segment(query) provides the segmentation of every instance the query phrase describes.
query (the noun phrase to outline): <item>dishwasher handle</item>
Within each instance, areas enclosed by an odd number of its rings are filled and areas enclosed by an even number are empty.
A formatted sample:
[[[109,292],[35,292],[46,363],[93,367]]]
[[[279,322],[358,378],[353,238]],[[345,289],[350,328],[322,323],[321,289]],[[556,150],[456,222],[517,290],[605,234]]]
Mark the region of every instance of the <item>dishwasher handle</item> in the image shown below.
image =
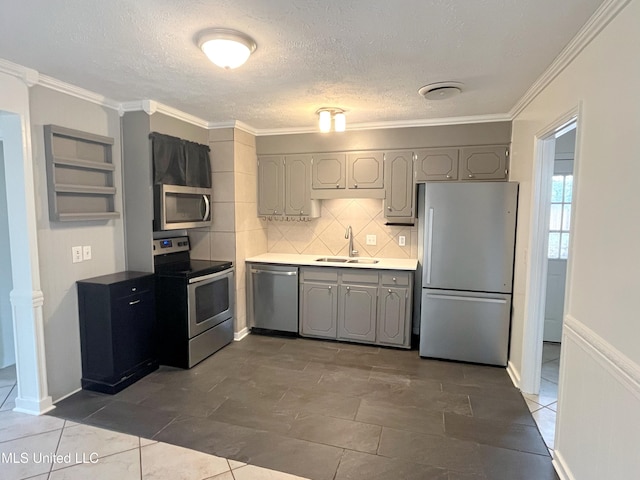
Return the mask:
[[[284,271],[264,270],[251,268],[251,273],[255,274],[259,274],[263,273],[272,275],[289,276],[297,276],[297,271]]]

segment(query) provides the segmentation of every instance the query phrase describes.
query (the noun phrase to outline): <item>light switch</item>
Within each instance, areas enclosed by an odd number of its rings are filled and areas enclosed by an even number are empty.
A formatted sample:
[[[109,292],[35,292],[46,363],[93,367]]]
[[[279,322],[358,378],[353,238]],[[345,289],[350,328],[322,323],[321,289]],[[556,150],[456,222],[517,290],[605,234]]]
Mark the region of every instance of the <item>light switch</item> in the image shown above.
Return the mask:
[[[76,246],[72,247],[72,262],[74,263],[78,263],[83,261],[83,257],[82,246]]]
[[[398,238],[398,242],[399,246],[405,246],[406,244],[406,237],[404,235],[400,235]]]
[[[366,245],[370,245],[374,246],[377,244],[377,240],[376,235],[366,235]]]
[[[83,250],[82,259],[86,261],[87,260],[91,260],[92,256],[92,250],[91,246],[82,246]]]

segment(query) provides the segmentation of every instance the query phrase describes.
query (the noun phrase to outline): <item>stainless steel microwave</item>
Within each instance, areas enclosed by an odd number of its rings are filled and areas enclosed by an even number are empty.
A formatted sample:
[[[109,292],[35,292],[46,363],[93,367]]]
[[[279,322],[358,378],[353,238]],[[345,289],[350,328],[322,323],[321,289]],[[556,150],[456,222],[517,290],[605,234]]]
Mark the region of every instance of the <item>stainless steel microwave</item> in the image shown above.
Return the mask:
[[[154,211],[154,230],[159,231],[194,228],[211,225],[212,221],[211,207],[212,193],[212,188],[204,188],[163,184],[155,184]]]

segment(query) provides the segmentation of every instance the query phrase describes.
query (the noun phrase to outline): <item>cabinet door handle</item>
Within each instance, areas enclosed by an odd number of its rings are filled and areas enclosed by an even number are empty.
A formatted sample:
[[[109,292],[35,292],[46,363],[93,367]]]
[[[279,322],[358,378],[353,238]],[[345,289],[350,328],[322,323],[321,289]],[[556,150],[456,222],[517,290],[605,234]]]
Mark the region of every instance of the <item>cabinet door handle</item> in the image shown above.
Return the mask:
[[[469,173],[468,178],[474,178],[474,175],[470,174]]]
[[[354,184],[354,188],[358,188],[358,184]]]
[[[396,282],[398,280],[396,279],[398,278],[394,277],[392,278],[393,282]]]
[[[390,289],[388,289],[388,293],[391,294],[392,292],[392,290]]]
[[[140,303],[141,301],[139,298],[138,300],[132,301],[129,302],[129,305],[134,305]]]
[[[328,286],[328,290],[331,290],[332,288],[332,286]]]
[[[132,287],[131,290],[133,292],[137,291],[137,288],[136,287]]]
[[[339,184],[336,184],[336,188],[340,188]]]
[[[451,175],[447,175],[446,178],[449,179],[451,178]]]
[[[347,285],[346,290],[349,291],[350,289],[349,285],[348,287]]]
[[[392,211],[392,207],[390,206],[387,207],[388,211]]]

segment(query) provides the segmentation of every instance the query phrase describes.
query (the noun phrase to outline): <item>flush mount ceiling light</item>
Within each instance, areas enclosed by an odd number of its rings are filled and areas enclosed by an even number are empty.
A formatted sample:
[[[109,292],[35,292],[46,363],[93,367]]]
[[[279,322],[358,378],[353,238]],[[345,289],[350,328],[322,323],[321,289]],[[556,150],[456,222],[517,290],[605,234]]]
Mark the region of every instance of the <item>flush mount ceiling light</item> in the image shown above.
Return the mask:
[[[257,46],[256,42],[250,37],[244,33],[229,29],[215,28],[204,31],[200,34],[197,41],[198,45],[209,59],[216,65],[225,69],[234,69],[244,64],[252,53],[256,50]]]
[[[319,127],[321,132],[331,132],[332,120],[333,122],[334,131],[339,132],[344,132],[346,128],[346,119],[345,112],[343,109],[335,107],[324,107],[317,110],[316,113],[319,117]]]
[[[442,100],[450,98],[461,93],[463,84],[459,82],[452,82],[441,82],[429,84],[422,87],[418,90],[419,94],[428,100]]]

